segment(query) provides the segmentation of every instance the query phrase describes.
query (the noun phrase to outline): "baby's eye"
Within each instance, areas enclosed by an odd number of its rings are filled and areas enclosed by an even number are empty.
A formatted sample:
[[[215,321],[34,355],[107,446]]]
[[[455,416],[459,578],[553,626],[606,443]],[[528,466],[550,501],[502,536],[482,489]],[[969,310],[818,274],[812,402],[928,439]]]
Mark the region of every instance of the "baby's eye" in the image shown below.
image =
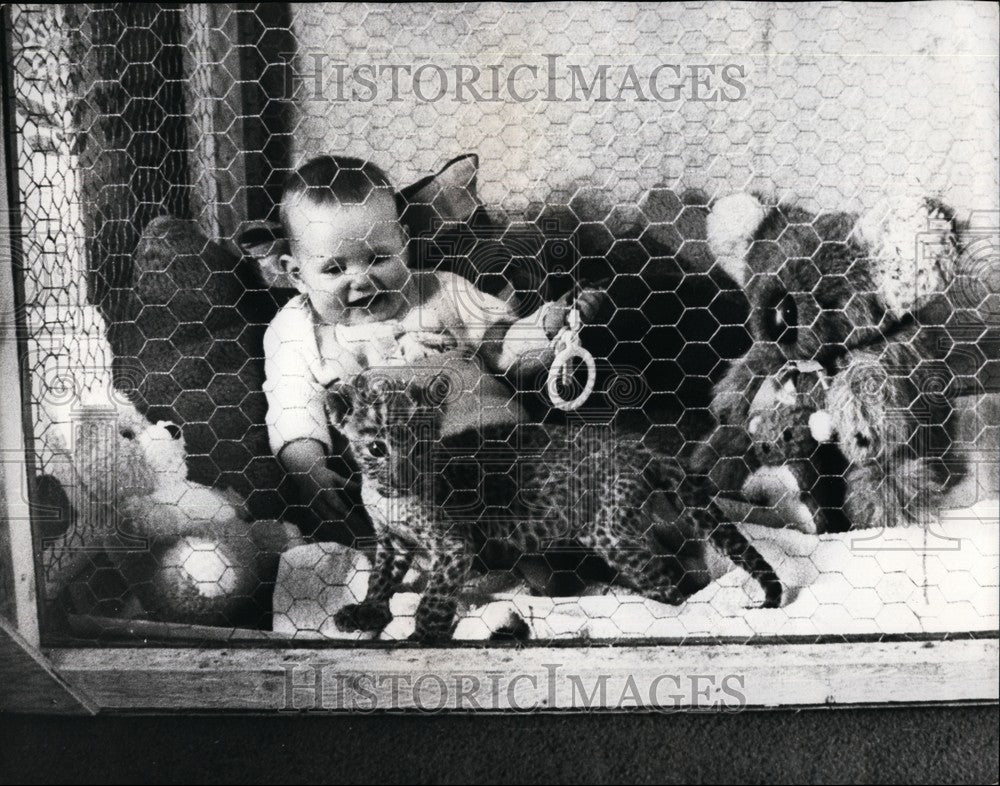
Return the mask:
[[[375,266],[383,264],[391,260],[392,256],[387,254],[380,254],[372,256],[369,262],[370,266]]]
[[[338,263],[329,263],[324,267],[322,272],[327,275],[341,275],[344,271],[344,266]]]
[[[366,452],[374,458],[382,458],[388,455],[389,450],[388,445],[384,440],[375,440],[366,444]]]

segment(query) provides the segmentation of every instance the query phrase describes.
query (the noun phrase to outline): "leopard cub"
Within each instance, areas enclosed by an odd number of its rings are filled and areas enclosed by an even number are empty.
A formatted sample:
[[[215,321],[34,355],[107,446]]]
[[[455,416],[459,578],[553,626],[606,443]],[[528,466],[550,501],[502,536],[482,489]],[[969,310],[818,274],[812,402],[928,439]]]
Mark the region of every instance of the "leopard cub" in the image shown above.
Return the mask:
[[[341,630],[380,631],[391,619],[389,602],[415,558],[425,558],[429,576],[416,613],[415,641],[447,640],[453,631],[459,590],[471,571],[475,555],[491,541],[501,541],[533,555],[569,541],[602,557],[618,574],[618,582],[657,601],[678,604],[708,582],[704,551],[706,538],[757,579],[764,589],[764,606],[775,607],[781,603],[782,586],[775,573],[733,524],[724,523],[702,480],[686,476],[677,461],[647,449],[638,438],[596,438],[585,428],[531,424],[488,425],[442,436],[442,400],[434,393],[447,387],[436,380],[427,385],[360,376],[331,390],[328,406],[332,425],[345,435],[362,472],[362,497],[376,528],[379,543],[365,601],[343,607],[334,618]]]

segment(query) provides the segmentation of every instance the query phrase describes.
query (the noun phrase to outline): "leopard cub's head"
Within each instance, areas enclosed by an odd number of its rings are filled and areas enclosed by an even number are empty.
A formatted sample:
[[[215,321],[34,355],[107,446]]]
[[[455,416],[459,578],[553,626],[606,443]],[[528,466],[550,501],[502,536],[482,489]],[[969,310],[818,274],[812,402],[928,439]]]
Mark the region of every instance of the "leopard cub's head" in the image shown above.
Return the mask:
[[[403,496],[420,492],[419,483],[428,481],[432,473],[430,461],[433,447],[440,438],[442,415],[441,402],[446,394],[437,378],[424,383],[365,372],[346,382],[335,385],[328,394],[327,410],[331,424],[346,437],[366,481],[373,483],[382,496]]]

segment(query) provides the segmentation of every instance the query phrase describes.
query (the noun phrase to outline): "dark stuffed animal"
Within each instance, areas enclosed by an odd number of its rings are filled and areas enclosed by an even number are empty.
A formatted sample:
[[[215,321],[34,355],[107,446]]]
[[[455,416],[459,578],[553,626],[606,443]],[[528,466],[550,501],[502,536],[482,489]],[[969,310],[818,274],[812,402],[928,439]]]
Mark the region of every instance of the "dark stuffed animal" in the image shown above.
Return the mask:
[[[600,419],[612,415],[621,426],[646,432],[661,449],[675,451],[705,428],[705,413],[711,398],[712,384],[731,362],[747,351],[752,343],[746,324],[750,308],[745,294],[726,272],[713,266],[705,244],[708,198],[696,190],[680,194],[664,189],[653,189],[639,205],[610,207],[594,189],[580,189],[567,206],[548,205],[540,209],[535,221],[552,237],[567,238],[573,264],[547,269],[547,297],[554,300],[581,282],[598,284],[608,293],[602,307],[582,330],[582,342],[595,358],[599,377],[594,392],[580,414]]]
[[[280,303],[281,294],[263,288],[252,266],[239,256],[207,238],[195,222],[161,216],[146,226],[133,258],[134,323],[118,323],[115,342],[117,378],[132,387],[138,407],[150,421],[168,420],[180,425],[188,451],[188,467],[191,479],[206,485],[232,488],[245,500],[253,518],[283,518],[286,508],[282,495],[283,473],[270,454],[264,422],[266,403],[263,393],[263,334]]]
[[[750,309],[744,292],[724,271],[708,268],[701,259],[706,231],[707,200],[698,192],[679,195],[661,190],[645,198],[642,210],[609,210],[593,190],[581,189],[567,206],[545,205],[529,210],[524,220],[513,221],[496,215],[482,205],[475,193],[478,159],[465,155],[449,163],[440,173],[403,189],[398,196],[402,220],[414,242],[411,248],[411,264],[418,269],[447,269],[464,275],[492,294],[509,299],[519,317],[534,311],[544,301],[572,295],[577,286],[597,286],[608,294],[600,310],[583,330],[582,341],[597,361],[598,385],[581,414],[592,416],[615,413],[634,426],[676,425],[687,410],[708,407],[712,381],[722,373],[725,363],[747,351],[751,342],[745,323]],[[547,396],[531,394],[524,399],[534,415],[550,415]],[[544,389],[544,380],[517,380],[519,390],[534,394]]]
[[[791,360],[816,361],[831,377],[826,404],[836,445],[846,459],[844,512],[851,527],[894,525],[908,521],[935,507],[945,477],[941,456],[947,441],[942,425],[948,416],[952,374],[944,360],[950,347],[938,326],[921,320],[922,308],[952,281],[958,251],[955,228],[947,209],[925,200],[876,217],[836,213],[817,216],[792,206],[765,207],[754,197],[740,193],[717,203],[709,219],[708,238],[720,265],[745,288],[751,304],[750,327],[755,340],[751,350],[732,365],[717,384],[711,408],[718,424],[693,455],[694,470],[710,474],[721,492],[738,495],[746,479],[751,440],[747,425],[752,402],[763,381]]]

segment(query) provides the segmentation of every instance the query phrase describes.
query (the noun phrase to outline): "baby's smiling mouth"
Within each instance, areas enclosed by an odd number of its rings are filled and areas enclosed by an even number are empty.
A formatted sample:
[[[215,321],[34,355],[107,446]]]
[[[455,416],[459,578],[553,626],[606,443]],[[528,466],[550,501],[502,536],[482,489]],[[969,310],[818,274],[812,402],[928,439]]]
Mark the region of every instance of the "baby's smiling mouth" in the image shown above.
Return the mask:
[[[346,306],[351,309],[370,309],[372,305],[374,305],[381,296],[382,293],[376,291],[369,294],[357,296],[347,302]]]

